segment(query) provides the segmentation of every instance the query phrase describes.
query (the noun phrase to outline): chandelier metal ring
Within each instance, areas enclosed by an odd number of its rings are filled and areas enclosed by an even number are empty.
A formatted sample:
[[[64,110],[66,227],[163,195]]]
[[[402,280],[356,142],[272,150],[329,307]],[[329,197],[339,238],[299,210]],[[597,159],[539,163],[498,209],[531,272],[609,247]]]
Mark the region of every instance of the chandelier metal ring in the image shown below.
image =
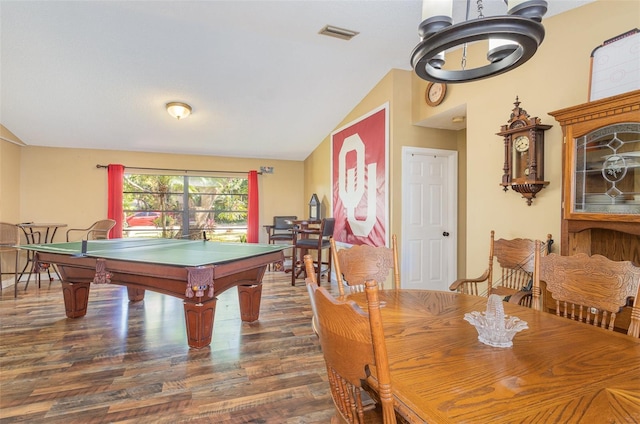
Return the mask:
[[[448,27],[430,35],[415,47],[411,55],[411,63],[414,70],[419,77],[429,81],[447,83],[457,83],[478,80],[501,74],[522,65],[532,57],[543,40],[545,33],[543,25],[539,22],[528,18],[516,16],[495,16],[465,21]],[[501,60],[475,68],[459,70],[448,70],[435,68],[429,62],[439,53],[465,44],[490,38],[497,37],[517,43],[518,47]]]

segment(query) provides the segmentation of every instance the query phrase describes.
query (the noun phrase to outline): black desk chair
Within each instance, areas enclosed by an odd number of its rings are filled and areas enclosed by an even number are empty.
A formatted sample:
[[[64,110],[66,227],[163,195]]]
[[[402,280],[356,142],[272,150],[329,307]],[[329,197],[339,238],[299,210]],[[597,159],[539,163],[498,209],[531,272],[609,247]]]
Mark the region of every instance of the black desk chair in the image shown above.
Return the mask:
[[[294,265],[292,268],[292,285],[295,286],[295,281],[299,273],[304,271],[304,264],[298,260],[298,248],[302,251],[301,256],[307,255],[309,250],[317,250],[317,258],[314,262],[317,276],[317,283],[320,284],[322,272],[322,266],[327,264],[327,281],[331,280],[331,260],[332,260],[330,239],[332,238],[335,224],[335,218],[326,218],[321,220],[320,229],[301,229],[299,228],[294,230],[295,236],[293,251],[293,257]],[[327,261],[323,261],[323,250],[328,249]]]
[[[275,244],[276,242],[283,241],[292,244],[294,235],[293,232],[294,225],[293,221],[297,220],[297,216],[273,216],[273,225],[264,226],[268,234],[268,244]]]
[[[271,244],[284,243],[292,245],[294,242],[294,225],[293,221],[297,220],[297,216],[273,216],[273,225],[265,225],[264,227],[268,235],[268,243]],[[276,269],[285,269],[284,264],[276,263]],[[285,255],[285,259],[287,258],[292,259],[292,257]]]

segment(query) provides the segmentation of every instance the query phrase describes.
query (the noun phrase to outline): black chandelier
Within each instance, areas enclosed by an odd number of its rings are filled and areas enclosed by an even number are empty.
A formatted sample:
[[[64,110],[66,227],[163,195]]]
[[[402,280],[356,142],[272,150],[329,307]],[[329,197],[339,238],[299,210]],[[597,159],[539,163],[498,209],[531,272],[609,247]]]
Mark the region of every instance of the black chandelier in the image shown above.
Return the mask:
[[[479,18],[468,20],[470,0],[467,0],[467,20],[454,25],[451,15],[453,0],[423,0],[423,20],[419,27],[420,42],[413,50],[411,56],[411,65],[418,76],[425,80],[443,83],[457,83],[473,81],[501,74],[522,65],[534,55],[544,38],[545,32],[541,20],[547,9],[547,0],[507,0],[507,15],[484,17],[482,13],[482,0],[476,0]],[[466,70],[466,44],[481,40],[490,40],[487,55],[488,64]],[[445,63],[445,51],[463,46],[461,69],[442,69]]]

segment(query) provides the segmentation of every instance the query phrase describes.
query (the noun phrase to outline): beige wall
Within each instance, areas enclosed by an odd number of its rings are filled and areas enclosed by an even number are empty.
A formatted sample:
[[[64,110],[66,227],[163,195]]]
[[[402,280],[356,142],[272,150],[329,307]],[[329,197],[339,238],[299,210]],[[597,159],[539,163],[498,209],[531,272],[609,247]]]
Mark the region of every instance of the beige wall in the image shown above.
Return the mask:
[[[0,222],[14,223],[19,222],[20,177],[20,164],[21,148],[19,145],[0,139]],[[0,258],[3,272],[13,272],[15,257],[13,253],[0,254]],[[0,276],[0,282],[3,288],[13,281],[13,276],[9,274]]]
[[[0,221],[12,223],[18,221],[19,217],[20,179],[20,160],[21,146],[0,139]]]
[[[536,55],[528,62],[517,69],[497,77],[465,84],[450,84],[444,102],[436,108],[427,107],[423,99],[427,82],[413,76],[410,71],[391,70],[336,128],[357,118],[386,101],[390,102],[391,124],[391,231],[400,234],[401,228],[400,199],[401,175],[399,171],[401,147],[405,145],[459,150],[459,187],[460,191],[459,234],[467,234],[459,244],[459,276],[478,276],[486,267],[488,251],[489,232],[495,228],[498,237],[511,238],[515,237],[542,238],[550,232],[559,244],[560,231],[562,130],[548,112],[588,101],[590,58],[591,51],[606,39],[640,26],[640,2],[633,0],[601,0],[544,20],[546,36]],[[503,139],[496,134],[509,118],[517,95],[530,115],[540,117],[543,124],[554,125],[546,134],[545,177],[550,182],[529,207],[519,194],[512,191],[505,193],[500,185],[504,160]],[[315,191],[328,199],[329,193],[329,137],[305,161],[305,195]],[[460,105],[467,105],[467,130],[450,135],[445,131],[424,129],[411,124]],[[453,54],[450,63],[460,63]],[[413,86],[407,88],[409,77]],[[413,46],[408,46],[407,57]]]
[[[303,186],[304,165],[302,161],[288,161],[163,154],[83,149],[74,149],[21,146],[0,139],[0,220],[13,223],[26,222],[55,222],[66,223],[69,228],[85,228],[97,220],[107,217],[107,171],[95,166],[116,163],[131,167],[240,171],[247,171],[265,166],[274,167],[274,173],[259,176],[260,204],[260,226],[272,223],[273,215],[290,215],[307,216],[306,202],[303,198]],[[13,269],[12,256],[3,259],[4,270]],[[56,241],[65,241],[65,229],[61,229],[56,236]],[[267,242],[266,232],[260,230],[260,242]],[[7,281],[12,276],[4,276]]]
[[[72,227],[85,227],[97,220],[106,217],[107,205],[107,169],[96,169],[97,164],[105,165],[112,163],[133,167],[145,167],[204,170],[247,171],[265,166],[273,166],[274,173],[259,176],[260,204],[260,226],[271,223],[273,215],[304,215],[303,190],[303,161],[264,160],[221,157],[180,155],[82,149],[48,148],[44,147],[24,147],[18,156],[20,167],[16,175],[20,181],[19,212],[14,222],[63,222]],[[260,231],[261,241],[266,242],[266,232]],[[59,234],[55,240],[62,241],[65,234]],[[4,201],[1,210],[5,210]]]
[[[401,236],[401,148],[411,146],[459,150],[459,277],[479,275],[486,266],[489,231],[494,228],[500,238],[522,237],[541,238],[550,232],[559,242],[562,132],[548,112],[587,101],[591,51],[605,40],[640,25],[640,2],[633,0],[600,0],[593,3],[544,20],[547,36],[534,58],[516,70],[494,78],[465,84],[449,85],[445,101],[436,108],[426,107],[423,98],[426,82],[415,77],[410,71],[391,70],[335,128],[339,128],[387,102],[390,107],[390,231]],[[202,169],[245,170],[273,165],[275,174],[260,176],[261,203],[260,207],[261,225],[270,222],[272,216],[281,214],[307,216],[307,205],[312,193],[317,193],[323,204],[325,216],[330,216],[330,145],[328,135],[304,162],[140,153],[83,149],[68,149],[21,147],[0,140],[0,219],[11,221],[61,221],[73,226],[87,225],[106,214],[106,170],[94,168],[96,164],[121,163],[127,166]],[[550,183],[528,207],[516,192],[504,193],[500,186],[504,157],[502,139],[495,135],[508,120],[516,95],[530,115],[541,117],[542,123],[554,125],[547,133],[545,177]],[[458,105],[467,105],[467,130],[456,132],[424,128],[412,124]],[[412,46],[407,46],[407,59]]]

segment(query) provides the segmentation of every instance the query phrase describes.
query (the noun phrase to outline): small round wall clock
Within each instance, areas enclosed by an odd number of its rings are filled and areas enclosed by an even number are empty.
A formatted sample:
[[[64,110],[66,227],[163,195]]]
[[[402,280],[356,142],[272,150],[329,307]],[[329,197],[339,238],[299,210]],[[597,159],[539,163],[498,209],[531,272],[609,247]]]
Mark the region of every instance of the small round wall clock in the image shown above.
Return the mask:
[[[445,83],[429,82],[426,89],[425,93],[425,97],[426,103],[430,106],[437,106],[443,101],[446,94],[447,87]]]

